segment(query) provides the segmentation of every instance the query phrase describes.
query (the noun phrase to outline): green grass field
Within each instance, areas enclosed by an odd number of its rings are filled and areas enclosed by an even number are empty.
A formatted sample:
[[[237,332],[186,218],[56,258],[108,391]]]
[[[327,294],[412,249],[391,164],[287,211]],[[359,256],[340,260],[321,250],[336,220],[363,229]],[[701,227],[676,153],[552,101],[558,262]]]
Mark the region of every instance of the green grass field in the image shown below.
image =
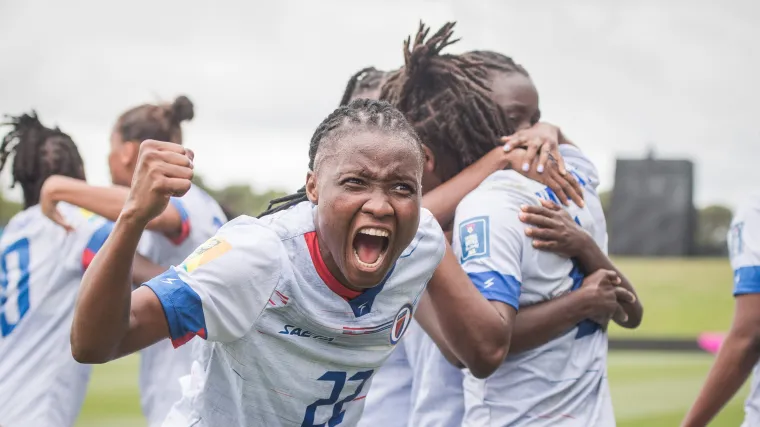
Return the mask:
[[[732,276],[726,260],[710,259],[686,260],[651,260],[621,259],[616,262],[636,286],[645,307],[645,319],[640,329],[632,332],[619,329],[611,329],[611,336],[695,337],[703,331],[725,331],[730,324],[733,306],[731,294]],[[609,364],[609,376],[619,427],[676,427],[696,396],[713,359],[712,355],[687,353],[661,353],[611,352]],[[96,367],[85,404],[77,427],[139,427],[146,426],[139,409],[139,398],[137,392],[137,357],[130,357],[105,365]],[[746,386],[711,425],[718,426],[739,426],[743,417],[742,402],[747,392]]]

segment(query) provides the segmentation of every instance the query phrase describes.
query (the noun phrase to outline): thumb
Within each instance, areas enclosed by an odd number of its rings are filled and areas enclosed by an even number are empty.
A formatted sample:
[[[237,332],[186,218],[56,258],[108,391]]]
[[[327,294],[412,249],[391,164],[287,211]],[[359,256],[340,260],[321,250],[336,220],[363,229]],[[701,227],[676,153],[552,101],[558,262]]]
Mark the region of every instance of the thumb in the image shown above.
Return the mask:
[[[74,229],[66,220],[61,214],[59,210],[57,209],[56,209],[53,214],[51,218],[52,221],[58,225],[64,228],[67,232],[71,232],[75,230]]]

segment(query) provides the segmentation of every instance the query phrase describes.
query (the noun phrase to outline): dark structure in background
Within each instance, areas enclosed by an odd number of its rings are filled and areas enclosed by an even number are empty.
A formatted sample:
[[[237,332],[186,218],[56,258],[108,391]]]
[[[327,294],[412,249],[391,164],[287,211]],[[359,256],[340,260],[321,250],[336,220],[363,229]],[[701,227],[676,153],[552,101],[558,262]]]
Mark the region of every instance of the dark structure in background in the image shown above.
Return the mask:
[[[609,253],[617,255],[648,256],[688,256],[695,253],[694,239],[696,228],[696,213],[693,202],[694,182],[694,164],[687,160],[658,160],[651,153],[648,158],[635,160],[629,159],[618,159],[616,163],[615,181],[608,220],[609,224]]]

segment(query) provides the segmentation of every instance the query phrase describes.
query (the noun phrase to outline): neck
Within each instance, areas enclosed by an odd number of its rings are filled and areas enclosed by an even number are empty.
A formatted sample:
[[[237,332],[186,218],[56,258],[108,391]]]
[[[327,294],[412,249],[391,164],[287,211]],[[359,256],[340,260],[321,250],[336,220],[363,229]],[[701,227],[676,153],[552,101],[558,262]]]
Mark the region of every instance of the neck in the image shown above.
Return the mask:
[[[340,270],[332,254],[323,243],[323,239],[321,239],[319,230],[316,231],[317,237],[317,245],[324,263],[329,271],[342,285],[351,290],[359,292],[362,292],[366,289],[358,288],[350,284]]]

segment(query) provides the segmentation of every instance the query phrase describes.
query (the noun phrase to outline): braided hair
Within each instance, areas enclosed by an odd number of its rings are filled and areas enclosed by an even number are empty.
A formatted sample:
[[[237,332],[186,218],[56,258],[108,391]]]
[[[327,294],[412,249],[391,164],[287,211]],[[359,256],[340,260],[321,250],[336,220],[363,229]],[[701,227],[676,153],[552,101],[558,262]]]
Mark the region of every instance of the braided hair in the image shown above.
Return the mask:
[[[388,73],[377,69],[373,67],[367,67],[354,74],[349,80],[345,89],[339,105],[342,106],[348,105],[353,98],[354,94],[379,89]]]
[[[420,163],[424,157],[420,140],[412,127],[398,110],[386,102],[367,99],[356,99],[345,106],[341,106],[332,112],[317,128],[311,140],[309,150],[309,170],[314,171],[319,166],[320,160],[319,154],[326,141],[335,141],[347,135],[369,129],[375,129],[387,133],[400,135],[412,140],[420,150]],[[284,210],[308,200],[305,186],[293,194],[271,200],[266,211],[260,214],[259,218]]]
[[[414,127],[422,141],[436,156],[436,168],[441,179],[448,180],[457,173],[483,156],[499,144],[500,137],[515,133],[496,103],[492,100],[487,76],[488,66],[485,61],[461,55],[441,54],[442,50],[459,40],[451,40],[455,23],[449,21],[427,40],[430,28],[421,23],[414,42],[409,37],[404,44],[404,66],[388,78],[381,91],[381,99],[386,100],[401,110]]]
[[[0,145],[0,171],[4,168],[11,154],[15,154],[12,167],[12,188],[17,182],[21,185],[24,198],[24,207],[28,208],[39,203],[41,188],[46,179],[53,175],[62,175],[79,179],[84,179],[83,161],[73,140],[58,128],[51,129],[42,125],[35,112],[16,117],[6,116],[10,120],[2,125],[11,126],[10,132],[4,136]]]
[[[462,54],[462,56],[468,59],[481,62],[483,66],[484,66],[490,70],[506,72],[517,72],[527,77],[530,77],[526,69],[520,65],[514,62],[512,58],[494,51],[484,50],[475,50]]]

